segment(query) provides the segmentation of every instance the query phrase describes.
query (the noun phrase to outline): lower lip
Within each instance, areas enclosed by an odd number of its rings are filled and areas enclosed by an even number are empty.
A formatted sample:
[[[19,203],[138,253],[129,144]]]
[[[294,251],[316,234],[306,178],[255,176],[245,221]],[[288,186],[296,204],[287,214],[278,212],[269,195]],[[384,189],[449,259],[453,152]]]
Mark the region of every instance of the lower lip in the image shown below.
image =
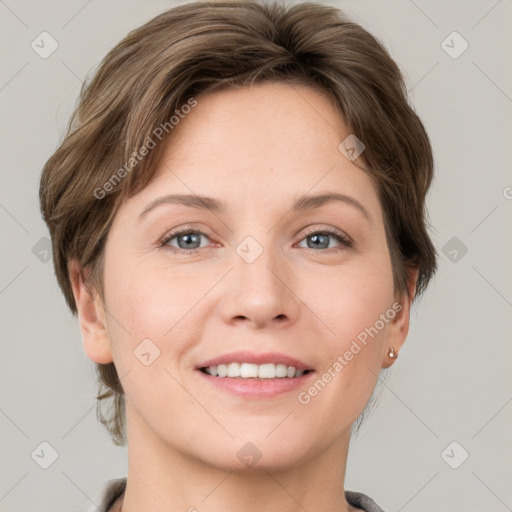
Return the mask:
[[[293,378],[255,379],[247,379],[227,377],[217,377],[204,373],[200,370],[196,370],[200,375],[213,385],[222,390],[227,391],[236,395],[254,399],[261,398],[272,398],[285,393],[293,391],[305,385],[316,372],[312,371],[299,377]]]

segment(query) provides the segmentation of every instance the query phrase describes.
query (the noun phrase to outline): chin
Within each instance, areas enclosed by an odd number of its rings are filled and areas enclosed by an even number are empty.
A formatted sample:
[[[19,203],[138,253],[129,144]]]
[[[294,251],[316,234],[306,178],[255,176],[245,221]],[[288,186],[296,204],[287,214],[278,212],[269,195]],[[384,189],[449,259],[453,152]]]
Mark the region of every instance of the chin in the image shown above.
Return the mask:
[[[283,439],[283,435],[272,439],[273,434],[267,437],[269,430],[265,434],[261,433],[252,435],[248,433],[242,438],[228,439],[220,446],[215,444],[219,442],[219,438],[205,443],[205,451],[197,454],[197,458],[207,464],[223,470],[241,473],[252,472],[273,472],[285,470],[301,464],[314,457],[314,448],[305,441],[312,441],[296,437],[291,439],[288,431],[288,439]],[[318,451],[322,451],[319,446]]]

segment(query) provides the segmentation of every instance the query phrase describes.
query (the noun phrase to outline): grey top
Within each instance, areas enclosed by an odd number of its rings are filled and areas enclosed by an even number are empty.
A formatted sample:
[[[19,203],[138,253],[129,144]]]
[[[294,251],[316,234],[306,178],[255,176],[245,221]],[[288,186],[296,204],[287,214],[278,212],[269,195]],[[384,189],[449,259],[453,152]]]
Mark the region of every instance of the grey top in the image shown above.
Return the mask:
[[[127,477],[124,478],[112,479],[105,482],[90,501],[86,502],[79,508],[77,512],[107,512],[119,496],[123,495],[126,485]],[[369,497],[362,493],[353,491],[345,491],[345,496],[348,503],[353,506],[361,509],[366,512],[384,512],[382,508]]]

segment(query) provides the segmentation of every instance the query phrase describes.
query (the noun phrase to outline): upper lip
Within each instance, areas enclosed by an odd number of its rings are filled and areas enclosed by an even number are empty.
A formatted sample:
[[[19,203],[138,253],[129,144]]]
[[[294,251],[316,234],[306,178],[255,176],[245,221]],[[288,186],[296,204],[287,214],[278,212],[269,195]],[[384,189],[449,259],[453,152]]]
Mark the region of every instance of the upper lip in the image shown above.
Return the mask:
[[[214,366],[218,366],[220,364],[227,364],[235,362],[240,363],[250,363],[259,365],[268,363],[281,364],[294,367],[298,370],[312,370],[313,368],[309,365],[293,357],[281,353],[273,352],[257,353],[246,351],[235,351],[204,361],[194,367],[197,369]]]

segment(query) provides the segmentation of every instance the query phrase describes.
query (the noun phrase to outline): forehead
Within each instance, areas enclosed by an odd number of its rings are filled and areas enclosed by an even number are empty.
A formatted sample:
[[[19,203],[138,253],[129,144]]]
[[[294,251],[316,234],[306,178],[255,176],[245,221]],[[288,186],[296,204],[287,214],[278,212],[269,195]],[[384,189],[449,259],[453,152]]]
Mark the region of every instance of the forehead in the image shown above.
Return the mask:
[[[279,82],[266,82],[252,86],[208,93],[197,96],[197,105],[174,126],[166,144],[156,173],[149,184],[134,198],[140,205],[166,192],[204,195],[224,199],[228,207],[232,204],[239,210],[250,202],[273,207],[277,201],[284,206],[285,202],[304,194],[330,191],[357,196],[365,201],[369,209],[378,209],[377,196],[373,182],[366,172],[353,162],[349,161],[339,149],[339,145],[349,134],[335,103],[323,92],[309,86],[300,86]]]
[[[167,155],[183,162],[189,162],[195,159],[195,150],[201,149],[201,156],[211,156],[231,164],[227,172],[255,166],[288,168],[292,166],[301,167],[300,163],[306,160],[310,166],[318,167],[325,158],[325,151],[336,154],[340,138],[348,135],[343,121],[334,104],[321,92],[308,86],[298,86],[280,82],[265,82],[253,86],[208,93],[199,96],[197,106],[174,129],[167,148]]]

